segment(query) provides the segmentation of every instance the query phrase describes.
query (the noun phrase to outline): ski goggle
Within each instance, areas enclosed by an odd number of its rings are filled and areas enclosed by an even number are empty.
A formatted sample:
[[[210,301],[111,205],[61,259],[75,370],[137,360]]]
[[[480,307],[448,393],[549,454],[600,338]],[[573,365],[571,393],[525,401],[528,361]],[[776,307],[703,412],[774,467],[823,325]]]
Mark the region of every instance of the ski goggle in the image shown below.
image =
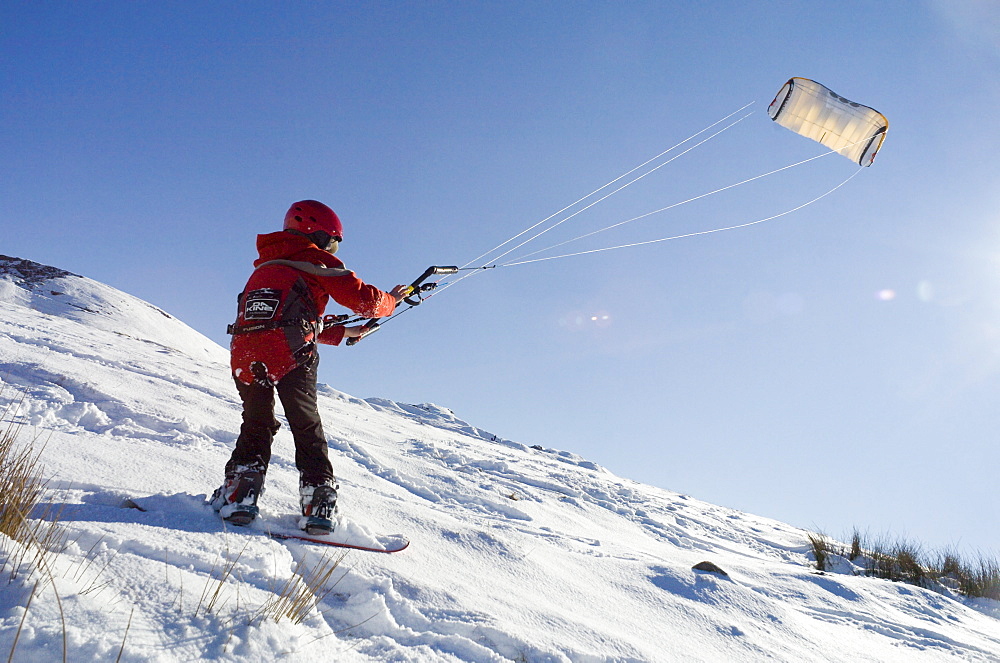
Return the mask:
[[[332,236],[324,231],[316,231],[306,236],[318,247],[330,253],[335,253],[338,248],[342,238],[338,236]]]

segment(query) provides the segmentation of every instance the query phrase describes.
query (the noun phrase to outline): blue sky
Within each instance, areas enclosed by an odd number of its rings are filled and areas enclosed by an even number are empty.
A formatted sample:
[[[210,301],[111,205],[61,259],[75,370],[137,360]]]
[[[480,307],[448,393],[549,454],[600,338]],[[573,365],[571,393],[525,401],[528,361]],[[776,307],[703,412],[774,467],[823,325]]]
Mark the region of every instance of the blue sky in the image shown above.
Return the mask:
[[[764,109],[789,76],[809,77],[888,116],[890,131],[877,162],[835,193],[794,214],[742,230],[483,272],[446,290],[354,348],[325,348],[320,379],[350,394],[438,404],[505,438],[574,451],[624,476],[842,537],[852,528],[907,536],[937,547],[1000,551],[997,489],[1000,365],[1000,130],[993,116],[1000,99],[1000,7],[995,1],[925,1],[909,3],[849,2],[689,3],[676,2],[164,3],[5,2],[0,9],[0,252],[55,265],[119,287],[167,310],[221,343],[249,269],[255,234],[275,230],[291,201],[315,197],[334,207],[347,227],[340,255],[362,278],[384,288],[413,279],[430,264],[463,264],[750,101],[754,113],[740,124],[524,248],[539,248],[822,153],[824,149],[771,123]],[[592,238],[591,249],[744,223],[797,207],[845,180],[857,167],[835,155]]]

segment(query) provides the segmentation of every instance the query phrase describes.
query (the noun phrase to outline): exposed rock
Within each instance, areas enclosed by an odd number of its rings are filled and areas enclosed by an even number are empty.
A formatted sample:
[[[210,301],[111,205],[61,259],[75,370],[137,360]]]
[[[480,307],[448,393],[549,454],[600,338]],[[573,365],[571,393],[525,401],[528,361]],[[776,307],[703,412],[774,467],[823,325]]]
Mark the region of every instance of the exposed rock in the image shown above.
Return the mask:
[[[18,258],[0,255],[0,275],[9,275],[13,277],[16,284],[33,290],[45,283],[54,279],[70,276],[79,276],[65,270]],[[56,291],[51,291],[53,295],[62,294]]]
[[[703,561],[693,566],[691,570],[715,573],[728,578],[728,573],[712,562],[708,561]]]

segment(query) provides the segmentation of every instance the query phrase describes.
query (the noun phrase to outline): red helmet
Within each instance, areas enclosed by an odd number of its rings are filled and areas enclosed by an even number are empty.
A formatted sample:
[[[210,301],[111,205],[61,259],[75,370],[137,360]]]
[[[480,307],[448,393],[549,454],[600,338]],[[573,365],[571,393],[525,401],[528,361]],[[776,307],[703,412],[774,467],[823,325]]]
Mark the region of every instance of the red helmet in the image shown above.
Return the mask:
[[[339,241],[343,239],[343,229],[341,221],[334,211],[324,204],[314,200],[304,200],[293,204],[285,215],[284,224],[284,230],[295,230],[307,235],[311,234],[317,231],[323,231]]]

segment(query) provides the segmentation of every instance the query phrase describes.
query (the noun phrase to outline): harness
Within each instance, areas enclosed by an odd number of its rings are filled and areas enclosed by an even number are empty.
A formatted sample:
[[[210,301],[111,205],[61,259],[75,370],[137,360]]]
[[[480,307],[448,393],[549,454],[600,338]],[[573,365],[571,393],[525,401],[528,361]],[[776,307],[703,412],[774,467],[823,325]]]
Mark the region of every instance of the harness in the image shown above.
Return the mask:
[[[300,328],[305,336],[310,332],[318,336],[324,327],[309,287],[300,275],[286,294],[282,289],[268,288],[260,288],[239,293],[237,299],[238,307],[237,322],[228,325],[227,333],[233,336],[277,329]],[[300,263],[276,260],[262,263],[256,269],[280,263],[297,269]],[[244,323],[240,325],[240,317]]]

